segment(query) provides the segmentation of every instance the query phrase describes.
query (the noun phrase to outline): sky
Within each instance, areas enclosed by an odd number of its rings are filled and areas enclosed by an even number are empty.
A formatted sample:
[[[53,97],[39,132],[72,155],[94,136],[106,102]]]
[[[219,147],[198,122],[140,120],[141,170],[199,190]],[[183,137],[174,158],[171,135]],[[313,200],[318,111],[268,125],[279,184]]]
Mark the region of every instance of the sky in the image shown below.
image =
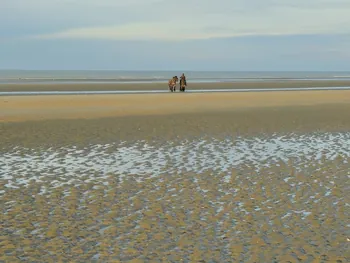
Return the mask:
[[[289,71],[320,70],[331,71],[350,70],[350,0],[344,0],[124,0],[1,0],[0,17],[0,69],[82,69],[151,70],[223,70],[262,71],[275,70]]]

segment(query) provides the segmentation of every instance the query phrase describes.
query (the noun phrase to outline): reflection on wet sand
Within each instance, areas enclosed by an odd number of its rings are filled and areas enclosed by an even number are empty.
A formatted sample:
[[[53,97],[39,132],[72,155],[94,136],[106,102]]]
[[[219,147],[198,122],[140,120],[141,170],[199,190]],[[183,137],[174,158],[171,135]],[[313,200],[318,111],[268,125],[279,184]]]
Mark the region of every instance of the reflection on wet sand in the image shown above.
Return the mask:
[[[2,212],[0,216],[1,260],[8,262],[18,259],[26,261],[71,260],[95,262],[157,262],[163,258],[171,262],[291,262],[321,260],[337,262],[347,262],[349,244],[347,240],[349,232],[349,201],[348,197],[350,172],[350,132],[338,133],[276,134],[257,137],[229,139],[202,139],[165,142],[161,144],[143,141],[92,145],[84,147],[43,148],[32,150],[18,147],[4,153],[1,160],[0,189]]]

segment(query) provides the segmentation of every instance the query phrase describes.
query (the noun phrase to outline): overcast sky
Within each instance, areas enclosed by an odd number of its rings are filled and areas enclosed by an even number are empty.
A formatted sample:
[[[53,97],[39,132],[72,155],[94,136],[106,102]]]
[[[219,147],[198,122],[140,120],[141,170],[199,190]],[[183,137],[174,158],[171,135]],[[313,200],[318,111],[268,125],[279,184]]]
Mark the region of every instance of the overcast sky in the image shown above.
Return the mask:
[[[153,69],[232,70],[350,70],[350,0],[124,0],[0,0],[0,69]]]

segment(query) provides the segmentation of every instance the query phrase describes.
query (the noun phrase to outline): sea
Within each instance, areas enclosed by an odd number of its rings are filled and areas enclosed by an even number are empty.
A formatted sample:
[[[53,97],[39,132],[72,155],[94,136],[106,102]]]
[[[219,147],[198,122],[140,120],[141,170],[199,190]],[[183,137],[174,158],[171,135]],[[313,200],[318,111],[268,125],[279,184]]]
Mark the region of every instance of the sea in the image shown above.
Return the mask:
[[[148,83],[163,82],[168,80],[173,76],[180,76],[183,72],[186,76],[187,80],[193,83],[210,82],[260,81],[283,80],[350,80],[350,71],[271,71],[180,71],[163,71],[157,70],[139,71],[109,70],[0,70],[0,84],[13,83],[13,84],[20,83]]]

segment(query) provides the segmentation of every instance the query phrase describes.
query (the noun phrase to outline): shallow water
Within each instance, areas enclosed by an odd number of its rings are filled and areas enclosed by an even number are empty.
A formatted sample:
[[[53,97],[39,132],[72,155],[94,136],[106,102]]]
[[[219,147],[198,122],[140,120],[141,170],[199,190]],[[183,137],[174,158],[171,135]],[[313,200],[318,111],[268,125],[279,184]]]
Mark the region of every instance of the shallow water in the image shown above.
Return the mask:
[[[238,262],[310,262],[321,257],[333,262],[348,262],[347,252],[349,247],[349,226],[348,222],[350,163],[350,132],[339,133],[279,134],[257,137],[240,137],[223,139],[207,138],[162,142],[141,141],[91,145],[84,148],[73,147],[45,148],[34,150],[16,147],[12,151],[4,152],[0,160],[0,222],[4,222],[0,231],[4,246],[0,248],[0,261],[9,262],[23,261],[48,262],[54,257],[59,261],[71,260],[89,262],[118,260],[123,262],[139,258],[143,262],[156,262],[165,258],[172,262],[197,262],[201,260],[208,262],[231,262],[233,258]]]
[[[162,90],[112,90],[102,91],[104,90],[96,91],[36,91],[20,91],[0,92],[0,96],[10,96],[33,95],[82,95],[89,94],[93,95],[102,94],[140,94],[169,93],[169,90],[166,89]],[[193,90],[187,89],[185,93],[210,93],[233,92],[258,92],[291,91],[306,91],[315,90],[313,91],[322,90],[350,90],[350,87],[296,87],[294,88],[259,88],[249,89],[251,88],[240,89],[234,88],[236,89],[199,89]],[[179,91],[175,93],[180,93]]]
[[[82,82],[130,82],[135,81],[144,83],[149,82],[166,81],[172,76],[179,75],[184,72],[176,70],[167,71],[161,70],[132,71],[118,70],[0,70],[0,83],[24,83],[47,82],[56,83],[69,82],[73,82],[77,83]],[[315,71],[266,71],[200,71],[184,71],[185,75],[193,82],[212,81],[212,82],[221,81],[246,81],[257,80],[261,81],[266,80],[350,80],[350,72],[346,71],[315,72]]]
[[[230,173],[232,169],[248,165],[255,168],[258,173],[261,168],[278,163],[292,160],[296,169],[303,169],[325,160],[333,160],[339,156],[350,158],[350,132],[344,133],[326,133],[273,135],[266,137],[258,137],[248,138],[240,137],[233,139],[229,137],[225,140],[211,139],[201,139],[172,142],[167,142],[161,145],[157,145],[146,141],[138,141],[131,143],[123,142],[119,144],[92,145],[81,149],[74,147],[69,147],[54,149],[42,149],[38,151],[32,151],[28,149],[15,148],[10,152],[6,152],[0,160],[0,180],[9,180],[5,187],[15,187],[26,186],[30,180],[46,180],[50,178],[52,186],[56,187],[64,184],[69,180],[77,179],[87,175],[92,180],[103,181],[105,176],[112,173],[118,175],[121,179],[130,174],[139,176],[139,180],[155,177],[164,174],[194,173],[199,174],[209,170],[219,173]],[[81,183],[78,179],[77,184]]]

